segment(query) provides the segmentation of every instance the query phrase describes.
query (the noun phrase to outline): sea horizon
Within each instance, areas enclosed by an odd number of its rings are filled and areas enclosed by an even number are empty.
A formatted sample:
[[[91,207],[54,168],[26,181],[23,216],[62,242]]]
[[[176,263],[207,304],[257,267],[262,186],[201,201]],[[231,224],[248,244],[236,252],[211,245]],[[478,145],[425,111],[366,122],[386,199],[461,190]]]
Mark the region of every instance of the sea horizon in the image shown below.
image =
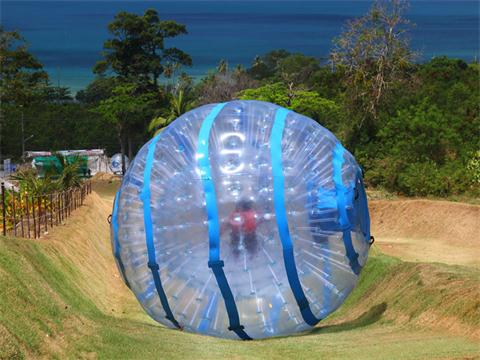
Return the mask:
[[[101,58],[102,44],[109,37],[107,26],[119,10],[140,14],[149,8],[157,9],[162,20],[175,20],[187,26],[188,34],[168,41],[167,45],[180,48],[192,56],[194,66],[182,69],[197,80],[215,67],[221,59],[227,60],[232,67],[238,64],[248,67],[255,56],[264,54],[271,50],[282,48],[292,52],[300,52],[327,62],[333,38],[339,35],[348,20],[364,15],[373,1],[289,1],[281,1],[272,7],[272,1],[217,1],[213,0],[191,1],[93,1],[45,1],[23,0],[19,1],[2,1],[1,6],[1,22],[6,30],[18,30],[27,41],[30,51],[41,61],[53,84],[69,88],[73,94],[86,87],[96,76],[91,72],[95,62]],[[424,62],[436,56],[449,56],[470,62],[479,58],[479,16],[477,1],[424,0],[412,2],[405,16],[414,24],[411,34],[412,49],[420,53],[419,62]]]

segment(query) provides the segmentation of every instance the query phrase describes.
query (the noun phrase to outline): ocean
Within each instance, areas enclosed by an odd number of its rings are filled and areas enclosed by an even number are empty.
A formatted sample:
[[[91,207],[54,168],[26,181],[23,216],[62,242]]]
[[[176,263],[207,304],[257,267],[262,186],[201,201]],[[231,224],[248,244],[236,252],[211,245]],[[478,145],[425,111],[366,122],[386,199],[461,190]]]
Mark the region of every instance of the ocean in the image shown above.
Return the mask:
[[[193,66],[184,70],[196,78],[204,75],[218,64],[220,59],[226,59],[232,67],[236,64],[248,66],[256,55],[261,55],[273,49],[283,48],[293,52],[300,52],[326,60],[332,47],[332,39],[340,34],[347,20],[363,15],[368,11],[372,1],[1,1],[1,22],[6,30],[19,30],[28,42],[30,50],[43,63],[51,78],[52,84],[69,87],[73,93],[85,87],[94,77],[91,69],[100,56],[103,42],[109,37],[107,26],[117,12],[124,11],[142,14],[147,8],[156,8],[163,20],[171,19],[186,24],[189,34],[169,40],[166,46],[175,46],[189,53],[193,59]],[[471,61],[479,57],[479,1],[424,0],[412,2],[406,16],[415,25],[411,33],[411,46],[421,54],[420,62],[436,56],[445,55]]]

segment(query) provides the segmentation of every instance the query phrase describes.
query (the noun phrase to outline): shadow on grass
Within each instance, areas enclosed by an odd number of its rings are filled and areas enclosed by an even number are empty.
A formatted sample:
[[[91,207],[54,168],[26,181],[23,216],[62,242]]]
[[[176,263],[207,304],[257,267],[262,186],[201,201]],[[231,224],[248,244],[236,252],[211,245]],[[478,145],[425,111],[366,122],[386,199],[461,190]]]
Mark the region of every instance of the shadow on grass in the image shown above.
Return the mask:
[[[326,334],[347,331],[356,329],[371,325],[380,320],[387,307],[387,303],[383,302],[372,307],[357,318],[353,320],[333,325],[319,326],[305,333],[297,334],[297,336],[305,336],[317,334]],[[118,326],[117,330],[124,329],[121,331],[128,332],[131,328],[142,329],[147,329],[159,331],[168,331],[170,335],[177,335],[182,334],[182,331],[169,329],[163,325],[151,323],[137,319],[129,319],[128,322],[123,322],[121,326]],[[196,336],[201,336],[214,341],[219,340],[229,342],[235,342],[238,340],[224,339],[220,339],[208,336],[204,334],[191,334],[187,332],[185,334]],[[280,339],[290,337],[288,336],[279,336],[274,338],[260,339],[257,341],[271,341],[275,339]],[[109,320],[117,324],[118,318],[112,318]]]
[[[320,333],[332,333],[351,330],[370,325],[378,321],[387,308],[387,303],[383,302],[372,307],[357,318],[353,320],[338,324],[318,327],[312,330],[311,333],[317,334]]]

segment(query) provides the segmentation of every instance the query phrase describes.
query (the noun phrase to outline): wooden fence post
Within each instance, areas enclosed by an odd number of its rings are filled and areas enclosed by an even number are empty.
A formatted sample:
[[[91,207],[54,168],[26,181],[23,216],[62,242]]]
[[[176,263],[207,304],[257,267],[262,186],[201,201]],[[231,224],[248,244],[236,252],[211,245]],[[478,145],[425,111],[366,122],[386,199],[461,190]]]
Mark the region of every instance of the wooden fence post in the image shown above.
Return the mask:
[[[57,209],[56,213],[57,224],[58,226],[61,222],[61,220],[60,215],[61,217],[60,208],[61,210],[60,203],[60,194],[58,193],[56,194],[57,200]]]
[[[65,205],[66,213],[66,218],[70,217],[69,216],[70,205],[69,192],[68,190],[65,191],[66,207]]]
[[[11,195],[12,201],[11,199],[12,205],[12,222],[14,234],[15,238],[17,236],[16,221],[16,210],[15,197],[15,193],[13,189],[11,191]]]
[[[3,231],[3,235],[6,236],[6,216],[5,191],[5,187],[3,182],[2,181],[1,185],[2,211],[2,219]]]
[[[2,224],[1,234],[5,236],[8,234],[8,227],[11,220],[13,228],[13,236],[19,236],[31,238],[32,234],[31,217],[33,220],[33,238],[40,238],[42,233],[42,227],[46,233],[49,228],[59,225],[69,217],[70,217],[72,212],[83,206],[86,196],[91,193],[91,182],[87,181],[77,188],[72,188],[59,192],[51,193],[44,195],[29,195],[27,191],[16,194],[12,188],[11,199],[7,198],[7,191],[3,182],[1,184],[0,204],[1,208]],[[10,216],[7,221],[8,212]],[[17,229],[17,224],[21,229]]]
[[[53,193],[50,193],[49,199],[50,203],[50,228],[53,228],[53,222],[54,206],[53,197]]]
[[[39,196],[37,196],[38,215],[38,229],[37,233],[39,238],[41,235],[41,215],[42,211],[41,202],[41,197]]]
[[[36,222],[35,205],[35,198],[32,194],[32,213],[33,221],[34,235],[34,239],[37,238],[37,229]]]
[[[62,221],[65,221],[66,217],[66,195],[65,191],[62,191]]]
[[[42,200],[44,203],[44,222],[45,232],[48,232],[48,219],[47,215],[48,213],[47,209],[48,210],[46,198],[44,195],[42,198]]]
[[[23,239],[25,237],[24,228],[24,215],[25,217],[24,211],[22,205],[22,200],[21,193],[19,190],[18,198],[20,206],[21,212],[20,218],[21,228],[21,235]]]
[[[30,238],[30,216],[29,205],[28,192],[25,192],[24,196],[25,198],[26,207],[27,221],[27,226],[28,238]]]

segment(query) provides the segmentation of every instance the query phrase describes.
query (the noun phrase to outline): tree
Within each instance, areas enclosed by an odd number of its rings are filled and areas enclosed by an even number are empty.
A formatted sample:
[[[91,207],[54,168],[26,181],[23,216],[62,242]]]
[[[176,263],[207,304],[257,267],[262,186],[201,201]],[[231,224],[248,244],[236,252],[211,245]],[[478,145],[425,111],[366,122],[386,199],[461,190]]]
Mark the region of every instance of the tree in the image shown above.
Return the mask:
[[[70,93],[70,89],[67,87],[49,86],[44,89],[43,94],[44,99],[46,102],[55,103],[61,103],[72,102],[73,98]]]
[[[148,9],[142,16],[125,12],[121,12],[116,15],[113,22],[109,24],[108,28],[113,37],[104,43],[103,59],[97,62],[93,70],[98,74],[103,74],[111,70],[124,80],[133,81],[143,85],[153,85],[157,89],[159,77],[164,74],[170,75],[173,64],[177,64],[190,66],[192,62],[191,57],[180,49],[173,47],[167,48],[164,40],[187,33],[186,26],[171,20],[161,21],[155,9]]]
[[[195,92],[196,92],[199,104],[204,104],[229,101],[236,98],[239,92],[245,89],[251,88],[256,86],[257,82],[251,78],[245,69],[238,65],[233,71],[228,69],[228,64],[223,59],[219,64],[216,72],[210,74],[201,81],[197,87]]]
[[[324,126],[328,127],[331,131],[339,130],[339,123],[340,110],[338,106],[335,102],[323,98],[317,93],[312,91],[298,90],[293,90],[281,82],[280,83],[268,84],[258,88],[245,90],[240,93],[240,99],[247,100],[255,100],[271,102],[295,111],[301,114],[309,117],[317,121]]]
[[[258,80],[262,80],[270,78],[274,76],[277,72],[279,64],[281,60],[286,58],[291,54],[287,50],[281,49],[277,49],[269,52],[262,56],[256,56],[253,62],[251,67],[247,70],[248,74],[254,79]]]
[[[386,108],[386,104],[393,92],[404,80],[408,79],[409,71],[414,54],[410,49],[407,34],[409,23],[403,16],[407,3],[403,0],[376,0],[367,15],[348,22],[346,30],[334,42],[335,46],[331,54],[331,60],[334,67],[340,68],[344,73],[344,80],[346,84],[345,101],[352,119],[356,120],[353,127],[352,136],[358,137],[357,131],[364,131],[369,139],[375,135],[380,109]],[[355,145],[350,138],[350,146]]]
[[[121,148],[122,160],[122,172],[125,173],[125,161],[126,143],[128,140],[129,158],[132,159],[133,151],[131,143],[132,128],[137,127],[138,122],[143,120],[148,112],[149,106],[153,100],[151,94],[147,94],[137,93],[137,85],[129,83],[123,83],[115,87],[112,92],[114,94],[109,98],[100,102],[95,111],[101,114],[103,118],[115,127],[117,133],[117,137]]]
[[[76,95],[76,100],[84,104],[91,105],[97,104],[101,101],[106,99],[112,96],[112,92],[115,87],[120,83],[115,77],[102,77],[104,76],[95,78],[85,89],[78,91]]]
[[[189,101],[184,89],[180,89],[177,94],[173,94],[170,100],[170,106],[169,113],[165,116],[159,116],[152,119],[148,127],[148,131],[153,132],[155,136],[173,121],[188,111],[193,108],[193,102]]]
[[[217,67],[217,73],[221,75],[226,75],[226,74],[228,71],[228,63],[225,59],[221,59]]]
[[[38,96],[48,83],[48,77],[41,63],[29,52],[24,39],[18,32],[12,31],[5,31],[0,25],[0,98],[3,103],[14,103],[18,105],[25,105],[34,97]]]
[[[398,111],[381,129],[378,134],[379,142],[376,146],[376,155],[371,164],[372,169],[368,172],[368,179],[372,184],[385,186],[389,190],[399,191],[408,195],[436,195],[444,196],[448,194],[463,192],[473,183],[473,176],[465,170],[472,157],[470,150],[477,141],[472,138],[471,134],[463,135],[458,129],[460,125],[465,123],[465,119],[457,115],[443,111],[435,105],[430,103],[427,98],[420,103]]]
[[[278,77],[292,88],[296,88],[301,86],[307,84],[312,76],[320,67],[318,60],[313,57],[306,56],[302,54],[292,54],[278,61],[277,69]]]
[[[18,32],[12,31],[6,31],[0,25],[0,163],[2,160],[2,156],[4,123],[5,109],[10,106],[16,108],[23,108],[41,96],[43,89],[48,85],[48,77],[41,64],[28,50],[25,41]]]

